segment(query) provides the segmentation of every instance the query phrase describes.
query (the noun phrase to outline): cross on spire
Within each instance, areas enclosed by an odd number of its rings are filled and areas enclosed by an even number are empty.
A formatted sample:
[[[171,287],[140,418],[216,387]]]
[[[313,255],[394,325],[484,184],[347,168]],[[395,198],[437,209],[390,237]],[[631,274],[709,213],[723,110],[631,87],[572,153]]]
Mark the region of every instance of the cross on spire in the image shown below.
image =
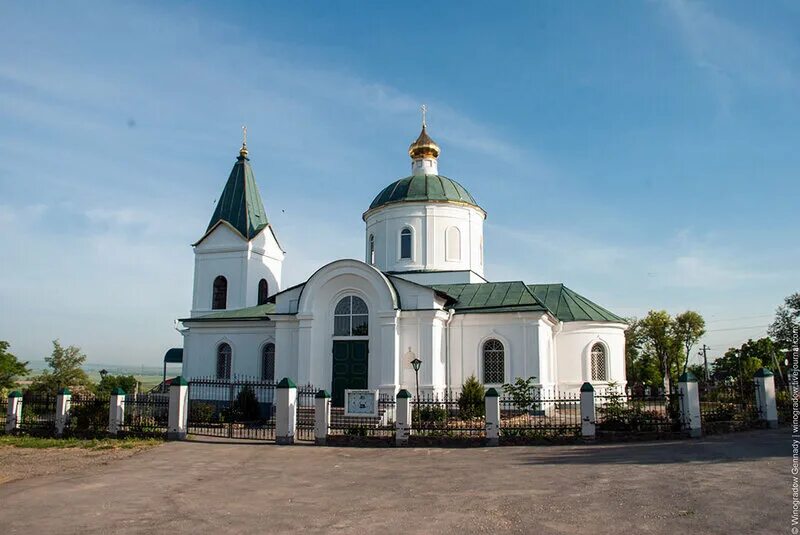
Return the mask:
[[[426,128],[426,118],[427,106],[424,104],[421,105],[422,121],[422,126]]]
[[[247,128],[246,126],[242,126],[243,136],[243,141],[242,146],[240,150],[240,156],[246,157],[248,153],[248,152],[246,144],[247,140]]]

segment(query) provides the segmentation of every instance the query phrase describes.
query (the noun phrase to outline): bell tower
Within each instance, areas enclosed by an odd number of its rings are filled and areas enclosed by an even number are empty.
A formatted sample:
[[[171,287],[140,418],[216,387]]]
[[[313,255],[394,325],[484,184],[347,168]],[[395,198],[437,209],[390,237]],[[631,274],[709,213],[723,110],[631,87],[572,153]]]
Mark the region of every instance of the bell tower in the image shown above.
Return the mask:
[[[195,262],[192,317],[212,312],[250,307],[265,304],[267,297],[280,291],[282,263],[285,255],[268,220],[250,163],[246,141],[246,128],[243,126],[244,135],[241,149],[225,185],[204,235],[194,245]]]

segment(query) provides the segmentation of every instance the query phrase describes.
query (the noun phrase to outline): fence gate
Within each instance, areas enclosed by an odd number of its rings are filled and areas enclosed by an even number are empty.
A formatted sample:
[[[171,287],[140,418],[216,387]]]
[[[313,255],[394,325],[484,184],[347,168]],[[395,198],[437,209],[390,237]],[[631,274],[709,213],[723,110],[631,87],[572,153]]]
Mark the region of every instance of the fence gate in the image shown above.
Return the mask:
[[[302,441],[314,441],[315,417],[315,397],[318,390],[312,385],[298,387],[296,404],[297,408],[296,433],[295,440]]]
[[[188,434],[240,439],[275,440],[275,382],[243,378],[236,378],[229,380],[214,378],[202,378],[189,381],[188,396]]]

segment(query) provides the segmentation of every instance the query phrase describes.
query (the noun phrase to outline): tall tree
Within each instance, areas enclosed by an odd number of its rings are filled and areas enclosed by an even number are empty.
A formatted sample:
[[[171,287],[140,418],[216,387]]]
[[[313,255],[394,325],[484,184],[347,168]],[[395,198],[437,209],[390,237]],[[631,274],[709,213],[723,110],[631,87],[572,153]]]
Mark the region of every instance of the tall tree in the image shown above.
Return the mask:
[[[690,310],[680,314],[675,317],[673,325],[673,332],[677,340],[682,344],[684,351],[682,368],[684,373],[687,369],[690,353],[692,348],[700,339],[705,333],[705,323],[704,319],[699,313]]]
[[[673,320],[669,314],[665,311],[656,311],[650,310],[646,317],[641,320],[641,332],[643,339],[645,348],[657,359],[663,376],[663,383],[665,391],[669,392],[670,386],[670,366],[677,350],[673,328]]]
[[[50,357],[44,358],[50,368],[34,379],[30,389],[34,391],[55,394],[60,388],[82,386],[89,384],[89,379],[82,367],[86,360],[86,355],[76,346],[63,347],[58,340],[53,340],[53,351]]]
[[[627,318],[628,326],[625,337],[626,345],[625,353],[626,357],[626,380],[631,385],[639,385],[655,387],[664,382],[657,358],[649,352],[645,346],[645,337],[643,332],[642,321],[636,318]]]
[[[15,387],[17,378],[26,375],[31,371],[27,368],[28,362],[20,362],[17,357],[8,351],[10,344],[9,342],[0,340],[0,390],[7,390]]]
[[[784,304],[777,309],[775,319],[768,329],[768,333],[776,343],[779,349],[788,350],[792,348],[794,334],[800,332],[800,293],[795,293],[785,298]]]

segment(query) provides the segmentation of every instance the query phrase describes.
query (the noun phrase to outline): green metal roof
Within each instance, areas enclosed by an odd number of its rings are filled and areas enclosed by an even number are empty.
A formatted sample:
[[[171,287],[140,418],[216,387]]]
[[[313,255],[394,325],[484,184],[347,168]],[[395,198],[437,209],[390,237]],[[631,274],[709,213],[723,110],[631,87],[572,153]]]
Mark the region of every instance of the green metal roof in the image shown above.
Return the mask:
[[[428,201],[465,203],[480,208],[469,192],[455,180],[439,175],[423,175],[419,176],[410,176],[396,181],[385,188],[376,196],[369,208],[370,210],[388,204],[400,202],[423,202]]]
[[[221,221],[227,222],[248,241],[255,237],[262,230],[268,226],[268,221],[252,169],[246,156],[240,155],[235,163],[220,197],[206,231],[206,235]]]
[[[515,312],[522,311],[547,312],[548,310],[530,291],[526,285],[520,281],[513,282],[473,283],[438,285],[431,285],[433,289],[445,293],[457,301],[454,306],[457,313],[479,312],[483,313],[492,312]]]
[[[231,310],[225,310],[211,313],[196,317],[182,319],[179,321],[206,321],[229,320],[268,320],[269,316],[275,313],[275,303],[270,302],[265,304],[246,308]]]
[[[609,311],[561,284],[543,284],[527,285],[531,292],[560,320],[565,322],[572,321],[606,321],[626,323],[625,319]]]

